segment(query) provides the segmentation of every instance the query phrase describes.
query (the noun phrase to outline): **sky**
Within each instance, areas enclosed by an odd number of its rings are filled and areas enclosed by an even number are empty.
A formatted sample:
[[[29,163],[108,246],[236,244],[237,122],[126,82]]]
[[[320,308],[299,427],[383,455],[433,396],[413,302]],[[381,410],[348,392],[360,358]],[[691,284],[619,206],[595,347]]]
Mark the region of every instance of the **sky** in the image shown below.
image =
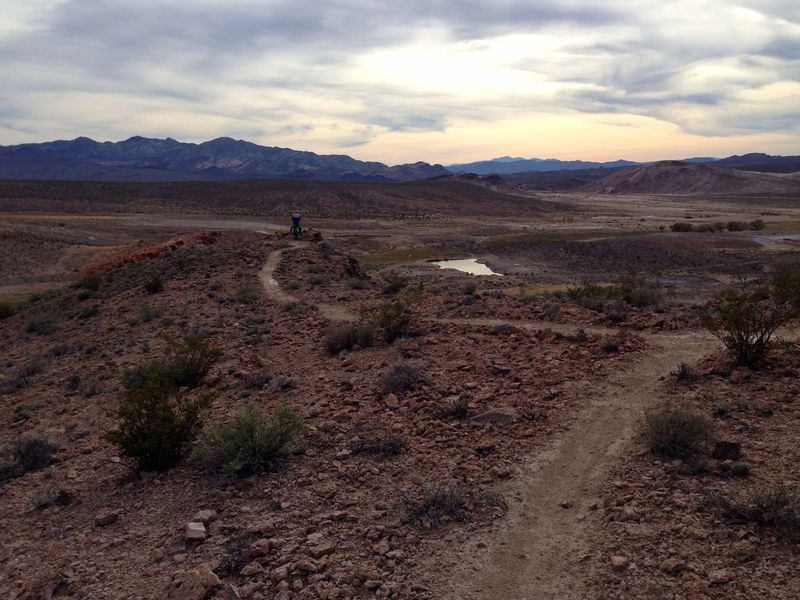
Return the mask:
[[[419,161],[447,164],[504,156],[597,160],[650,160],[745,153],[800,154],[800,0],[461,0],[260,0],[136,0],[0,0],[0,145],[85,137],[115,141],[137,135],[197,142],[223,136],[327,154],[336,153],[394,164]]]

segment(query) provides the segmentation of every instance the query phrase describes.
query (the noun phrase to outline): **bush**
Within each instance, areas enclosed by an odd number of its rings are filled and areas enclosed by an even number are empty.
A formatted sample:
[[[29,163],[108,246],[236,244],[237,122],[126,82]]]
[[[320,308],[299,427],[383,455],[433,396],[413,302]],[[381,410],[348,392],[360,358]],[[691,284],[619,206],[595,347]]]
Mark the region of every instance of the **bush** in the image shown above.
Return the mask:
[[[402,299],[396,299],[379,307],[374,319],[376,327],[382,332],[386,342],[390,343],[406,334],[409,328],[411,321],[411,315],[407,305]]]
[[[741,290],[728,290],[718,295],[706,305],[703,317],[704,324],[709,331],[722,342],[738,365],[756,368],[762,363],[766,355],[773,336],[778,328],[800,316],[800,275],[792,271],[783,270],[776,273],[770,282],[759,284],[749,289]]]
[[[189,454],[192,445],[202,429],[202,412],[210,405],[212,398],[209,394],[196,399],[185,399],[169,382],[153,380],[141,388],[128,390],[121,402],[118,413],[118,428],[106,434],[105,439],[118,446],[123,457],[131,461],[137,471],[165,471],[175,466]]]
[[[750,225],[746,222],[740,221],[729,221],[726,225],[727,230],[732,232],[737,231],[745,231],[750,229]]]
[[[59,328],[57,315],[53,313],[45,313],[29,320],[26,325],[26,332],[41,335],[47,335],[54,332]]]
[[[610,287],[592,283],[585,283],[578,286],[568,288],[567,293],[568,297],[579,305],[589,309],[601,311],[607,301],[615,299],[617,291]]]
[[[693,229],[694,232],[703,233],[712,233],[716,231],[716,230],[713,224],[703,223],[705,224],[697,224]]]
[[[715,222],[713,225],[715,231],[720,232],[725,230],[727,225],[723,222]]]
[[[324,275],[316,274],[311,274],[307,279],[308,284],[314,286],[327,286],[330,282],[330,278]]]
[[[621,346],[621,341],[613,337],[607,336],[600,340],[599,346],[601,350],[606,353],[614,353],[618,352]]]
[[[98,291],[102,281],[100,275],[97,273],[93,273],[85,276],[74,285],[78,288],[94,291]]]
[[[244,287],[238,289],[236,293],[235,298],[238,302],[245,304],[251,304],[257,301],[260,297],[260,293],[257,289],[249,287]]]
[[[624,301],[636,307],[654,306],[663,304],[665,301],[665,291],[661,284],[657,281],[651,281],[641,277],[625,277],[615,286]]]
[[[356,453],[364,453],[387,458],[398,455],[407,449],[407,442],[401,437],[388,432],[384,432],[377,435],[367,435],[350,445],[351,452]]]
[[[57,447],[50,443],[44,435],[27,435],[18,440],[8,448],[4,448],[0,454],[0,480],[21,476],[28,472],[41,469],[49,465]]]
[[[239,411],[230,422],[221,424],[205,431],[195,452],[195,459],[206,466],[210,470],[232,476],[245,476],[265,472],[272,468],[277,460],[291,454],[295,449],[296,440],[305,431],[305,426],[300,416],[282,405],[269,417],[254,407],[248,407]]]
[[[774,528],[779,537],[789,542],[800,542],[800,493],[781,484],[775,487],[767,488],[756,488],[742,498],[733,500],[720,496],[713,496],[714,502],[720,507],[727,518],[740,523],[755,523],[761,526]]]
[[[152,294],[160,293],[164,287],[162,278],[159,273],[154,273],[146,280],[143,286],[147,293]]]
[[[382,288],[383,293],[387,295],[394,295],[398,293],[403,289],[408,286],[409,283],[408,278],[394,271],[391,271],[383,275],[384,282]]]
[[[362,348],[371,347],[374,342],[374,332],[373,327],[367,323],[352,322],[335,325],[328,328],[325,338],[325,348],[328,353],[333,356],[344,350],[351,350],[355,348]]]
[[[8,318],[14,314],[14,306],[9,302],[0,302],[0,321]]]
[[[458,396],[450,400],[449,404],[442,408],[441,411],[442,417],[447,418],[453,418],[461,420],[468,418],[469,414],[469,399],[465,396]]]
[[[674,222],[670,227],[671,232],[692,232],[693,228],[691,223],[681,222]]]
[[[193,388],[197,387],[221,354],[219,350],[208,345],[200,337],[190,336],[179,342],[175,338],[167,337],[168,347],[165,357],[159,360],[151,361],[139,366],[127,369],[123,372],[122,383],[128,390],[140,390],[152,384],[162,387],[170,387],[174,388],[185,387]]]
[[[407,524],[411,524],[431,529],[437,528],[445,521],[449,519],[462,521],[466,518],[465,511],[466,501],[462,490],[457,487],[441,487],[431,484],[424,484],[414,491],[404,493],[401,498],[400,507],[402,514],[401,520]]]
[[[0,396],[27,388],[33,383],[33,377],[44,371],[44,363],[42,359],[37,357],[32,359],[14,371],[7,377],[0,381]]]
[[[764,230],[766,226],[765,222],[760,219],[756,219],[750,222],[750,228],[753,230]]]
[[[410,389],[420,380],[420,375],[419,370],[410,364],[405,362],[401,362],[393,366],[385,375],[383,379],[383,387],[386,392],[400,393]]]
[[[667,409],[649,413],[645,416],[644,429],[645,439],[651,451],[664,457],[687,459],[702,451],[712,435],[712,426],[710,422],[705,416],[682,409]]]
[[[698,376],[696,371],[691,366],[684,362],[682,362],[676,367],[677,368],[669,373],[675,383],[684,384],[689,384],[695,381]]]

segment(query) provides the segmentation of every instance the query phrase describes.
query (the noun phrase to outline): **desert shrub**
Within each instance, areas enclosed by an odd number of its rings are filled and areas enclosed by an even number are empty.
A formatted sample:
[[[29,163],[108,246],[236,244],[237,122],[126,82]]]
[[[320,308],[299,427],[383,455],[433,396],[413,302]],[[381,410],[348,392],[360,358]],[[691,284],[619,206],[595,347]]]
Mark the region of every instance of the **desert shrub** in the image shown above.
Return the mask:
[[[608,286],[604,286],[593,283],[585,283],[578,286],[568,288],[567,293],[568,297],[579,305],[590,309],[599,311],[602,310],[606,302],[613,299],[617,296],[616,290]]]
[[[136,318],[133,322],[136,323],[147,323],[160,318],[163,313],[163,310],[145,303],[141,306],[138,314]]]
[[[384,375],[383,382],[383,387],[386,392],[400,393],[411,389],[420,379],[420,374],[418,369],[409,363],[405,362],[400,362],[391,367],[389,371]]]
[[[49,442],[45,435],[27,435],[20,438],[9,447],[3,448],[0,452],[0,480],[22,476],[28,472],[41,469],[49,465],[53,454],[57,451],[57,447]]]
[[[284,304],[283,308],[285,312],[291,313],[314,309],[314,305],[305,301],[301,300],[294,300]]]
[[[259,390],[274,380],[275,378],[273,371],[269,367],[265,367],[256,372],[248,374],[245,378],[244,382],[247,389]]]
[[[329,327],[325,335],[325,348],[328,354],[335,355],[344,350],[351,350],[355,348],[362,348],[371,347],[374,342],[374,332],[373,328],[369,323],[357,322],[351,322],[334,325]]]
[[[466,501],[464,493],[458,486],[439,486],[432,484],[424,484],[413,491],[403,493],[400,501],[401,519],[403,523],[414,525],[434,530],[447,520],[463,521],[466,517],[465,511]]]
[[[251,304],[257,301],[260,295],[259,291],[257,289],[250,287],[243,287],[238,289],[236,293],[235,298],[238,302],[245,304]]]
[[[738,461],[733,464],[731,468],[734,475],[740,477],[745,477],[749,476],[751,468],[749,464],[742,461]]]
[[[375,325],[382,333],[386,341],[390,343],[406,334],[409,328],[411,321],[411,315],[407,303],[400,299],[395,299],[378,308],[374,318]]]
[[[91,305],[84,308],[78,311],[75,315],[76,318],[81,320],[85,319],[90,318],[99,314],[100,310],[98,305]]]
[[[151,381],[142,388],[128,390],[121,401],[118,412],[118,425],[116,429],[106,434],[105,438],[118,447],[122,456],[130,461],[137,471],[165,471],[175,466],[189,454],[191,447],[201,430],[203,421],[202,414],[213,398],[208,394],[195,399],[184,398],[169,381]]]
[[[756,219],[750,222],[750,228],[753,230],[764,230],[766,226],[765,222],[761,219]]]
[[[726,227],[728,231],[745,231],[750,229],[750,225],[746,222],[740,221],[730,221],[726,223]]]
[[[696,371],[691,366],[684,362],[681,362],[674,370],[670,372],[670,376],[675,383],[684,384],[689,384],[693,382],[697,379],[698,375]]]
[[[774,528],[779,537],[790,542],[800,542],[800,492],[781,484],[773,487],[760,487],[754,489],[740,498],[733,499],[718,495],[713,496],[712,500],[722,509],[723,514],[734,522],[745,523],[754,523],[761,526]]]
[[[603,309],[609,321],[613,323],[622,323],[628,320],[628,312],[626,303],[616,301],[606,303]]]
[[[644,422],[644,434],[646,442],[652,452],[670,458],[678,458],[687,459],[701,452],[711,438],[712,432],[712,426],[709,420],[703,415],[679,408],[667,408],[646,414]]]
[[[94,291],[98,290],[102,282],[100,275],[97,273],[93,273],[85,276],[75,284],[75,287],[88,290]]]
[[[40,315],[29,320],[26,325],[26,332],[41,335],[48,335],[59,329],[58,320],[58,316],[54,313],[51,312]]]
[[[330,284],[330,278],[324,275],[316,274],[311,274],[307,279],[308,283],[313,286],[324,286]]]
[[[698,224],[694,226],[693,231],[700,233],[712,233],[716,231],[714,224],[704,223],[702,224]]]
[[[407,449],[407,443],[404,438],[389,432],[380,432],[382,433],[364,435],[357,440],[350,444],[350,451],[357,454],[367,454],[379,456],[383,458],[387,458],[398,455]]]
[[[560,311],[560,305],[553,303],[546,303],[542,308],[542,313],[544,318],[551,321],[555,319],[558,315]]]
[[[145,280],[143,287],[147,293],[152,294],[160,293],[163,289],[164,286],[162,277],[161,277],[160,273],[154,273]]]
[[[40,408],[40,404],[31,403],[26,404],[20,404],[15,406],[14,410],[12,414],[12,422],[17,423],[24,421],[29,419],[31,414],[39,408]]]
[[[463,285],[462,290],[463,294],[470,296],[474,295],[477,290],[477,284],[474,282],[468,282]]]
[[[403,289],[408,286],[409,283],[408,278],[394,271],[390,271],[383,275],[383,281],[382,290],[385,295],[394,295],[398,293]]]
[[[33,382],[33,377],[41,373],[44,369],[44,361],[36,356],[12,372],[5,378],[0,381],[0,396],[6,394],[12,393],[29,387]]]
[[[171,337],[167,337],[168,347],[165,357],[159,360],[149,361],[141,365],[127,369],[123,372],[122,383],[128,390],[141,390],[152,384],[162,387],[197,387],[221,354],[219,350],[210,346],[197,336],[190,336],[181,341]]]
[[[748,289],[741,290],[731,289],[719,294],[706,305],[703,317],[704,324],[709,331],[722,342],[738,365],[756,368],[763,362],[774,334],[778,328],[796,318],[800,317],[800,275],[794,271],[783,270],[776,273],[771,281],[758,284]]]
[[[625,277],[618,282],[615,286],[619,294],[624,301],[636,307],[654,306],[663,304],[666,299],[666,294],[662,285],[657,280],[651,280],[641,277]]]
[[[713,225],[715,231],[720,232],[725,230],[727,225],[723,222],[715,222]]]
[[[671,232],[692,232],[693,228],[691,223],[683,222],[674,222],[670,227]]]
[[[607,336],[600,340],[599,346],[602,351],[606,353],[614,353],[618,352],[621,346],[621,342],[618,338]]]
[[[78,301],[82,302],[87,300],[93,297],[93,292],[90,290],[84,289],[80,291],[79,291],[76,297]]]
[[[570,342],[580,344],[585,343],[588,339],[588,335],[583,328],[579,328],[572,334],[565,335],[563,338]]]
[[[0,321],[8,318],[14,314],[14,306],[9,302],[0,302]]]
[[[266,472],[280,459],[289,455],[295,450],[297,440],[305,430],[305,426],[300,415],[283,406],[279,406],[270,417],[254,407],[248,407],[238,411],[231,421],[208,429],[203,434],[194,455],[195,459],[212,471],[232,476],[245,476]]]
[[[354,289],[361,290],[366,289],[370,286],[368,280],[361,278],[356,277],[352,277],[347,280],[347,284],[350,289]]]

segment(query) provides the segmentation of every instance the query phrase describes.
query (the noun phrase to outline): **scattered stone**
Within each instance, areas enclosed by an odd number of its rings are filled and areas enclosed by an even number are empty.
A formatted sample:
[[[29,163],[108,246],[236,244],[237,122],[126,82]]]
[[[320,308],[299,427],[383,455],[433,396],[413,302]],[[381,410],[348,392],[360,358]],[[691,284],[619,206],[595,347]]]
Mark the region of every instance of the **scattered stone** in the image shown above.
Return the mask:
[[[192,519],[192,522],[199,522],[207,525],[217,519],[217,511],[210,509],[205,509],[197,512]]]
[[[520,416],[517,410],[509,406],[504,406],[491,409],[473,417],[470,420],[481,423],[491,423],[501,425],[514,423],[519,420]]]
[[[719,460],[738,460],[741,456],[741,445],[740,443],[725,441],[718,441],[712,453],[712,457]]]
[[[118,521],[119,517],[119,513],[115,511],[109,510],[105,510],[96,514],[94,521],[95,525],[99,527],[105,527],[110,525]]]
[[[566,500],[561,502],[560,502],[559,506],[563,509],[568,509],[573,507],[573,502]]]
[[[611,555],[610,559],[612,567],[615,571],[621,571],[627,568],[629,564],[629,559],[625,557],[617,555]]]
[[[313,546],[309,548],[309,552],[314,559],[319,559],[323,557],[333,553],[336,548],[331,544],[320,544],[322,545]]]
[[[200,522],[189,522],[186,526],[185,536],[187,542],[202,542],[206,537],[206,529],[204,524]]]
[[[678,559],[674,558],[670,558],[662,562],[661,566],[661,570],[669,574],[677,574],[681,572],[685,569],[685,563]]]
[[[161,595],[161,600],[206,600],[221,584],[217,576],[207,567],[203,566],[198,568],[180,572],[174,576],[166,591]]]
[[[240,574],[245,577],[251,577],[263,573],[264,569],[262,565],[256,561],[252,561],[244,566],[240,571]]]
[[[393,409],[399,407],[399,402],[398,398],[394,393],[390,393],[385,399],[384,401],[387,407]]]
[[[726,569],[718,569],[710,572],[708,576],[709,582],[713,585],[719,585],[727,583],[733,579],[733,575],[732,572]]]

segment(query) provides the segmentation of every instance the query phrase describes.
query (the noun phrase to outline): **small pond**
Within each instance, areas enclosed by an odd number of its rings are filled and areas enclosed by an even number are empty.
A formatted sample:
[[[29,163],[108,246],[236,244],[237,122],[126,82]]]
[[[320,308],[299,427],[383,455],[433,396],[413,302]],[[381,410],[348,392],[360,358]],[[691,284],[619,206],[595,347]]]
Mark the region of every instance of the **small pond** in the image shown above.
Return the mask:
[[[455,260],[451,260],[433,261],[433,264],[445,269],[454,269],[473,275],[485,276],[490,275],[495,275],[502,276],[502,274],[493,272],[487,265],[478,262],[477,259],[459,259]]]

